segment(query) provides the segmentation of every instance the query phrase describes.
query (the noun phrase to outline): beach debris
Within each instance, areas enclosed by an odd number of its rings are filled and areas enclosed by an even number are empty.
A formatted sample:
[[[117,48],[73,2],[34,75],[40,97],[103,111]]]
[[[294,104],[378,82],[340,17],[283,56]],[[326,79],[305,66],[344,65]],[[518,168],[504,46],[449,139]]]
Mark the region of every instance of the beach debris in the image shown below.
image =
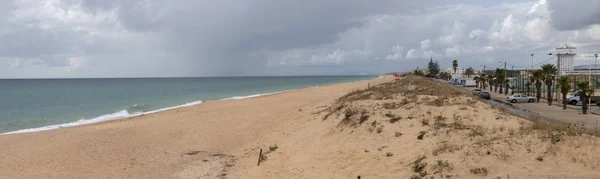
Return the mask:
[[[420,131],[418,136],[417,139],[419,140],[423,140],[424,136],[427,132],[425,131]]]
[[[368,150],[364,150],[365,153],[368,153],[370,151]]]
[[[541,162],[544,160],[543,157],[544,156],[539,156],[535,159]]]
[[[184,155],[197,155],[202,152],[205,152],[203,151],[192,151],[184,153]],[[183,156],[182,154],[181,156]]]
[[[393,153],[389,152],[388,153],[387,151],[386,156],[389,157],[393,156]]]
[[[258,165],[259,167],[262,160],[263,160],[262,149],[262,147],[259,152],[258,161],[257,167]]]

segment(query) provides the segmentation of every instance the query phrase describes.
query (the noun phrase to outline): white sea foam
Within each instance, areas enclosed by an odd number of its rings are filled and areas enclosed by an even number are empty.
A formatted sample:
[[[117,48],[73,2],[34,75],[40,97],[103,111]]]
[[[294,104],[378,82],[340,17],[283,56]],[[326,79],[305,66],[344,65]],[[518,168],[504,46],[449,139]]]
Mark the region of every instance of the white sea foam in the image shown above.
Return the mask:
[[[256,94],[244,96],[235,96],[227,98],[221,99],[222,100],[235,100],[242,99],[253,98],[263,96],[276,94],[292,91],[294,90],[283,90],[285,91],[281,91],[272,93],[268,93]]]
[[[51,130],[66,127],[70,127],[88,124],[100,122],[113,120],[142,115],[146,114],[150,114],[167,110],[183,107],[190,106],[202,103],[202,101],[194,101],[196,102],[187,103],[182,105],[164,108],[156,110],[145,112],[138,112],[131,114],[126,110],[122,110],[114,113],[102,115],[91,119],[83,119],[73,122],[53,125],[35,128],[24,129],[5,133],[2,134],[12,134],[19,133],[36,132],[40,131]]]
[[[194,101],[196,102],[187,103],[182,105],[164,108],[156,110],[145,112],[137,112],[133,114],[129,113],[127,109],[116,112],[111,114],[107,114],[97,117],[90,119],[83,119],[73,122],[53,125],[35,128],[24,129],[5,133],[2,134],[11,134],[20,133],[35,132],[49,130],[57,129],[65,127],[70,127],[88,124],[119,119],[137,116],[159,112],[182,107],[190,106],[202,103],[202,101]],[[286,90],[272,93],[268,93],[256,94],[244,96],[235,96],[226,98],[220,100],[235,100],[251,98],[282,93],[296,90],[295,88],[290,90]],[[321,86],[312,86],[311,88],[316,88]],[[137,104],[133,106],[141,106]],[[364,79],[360,81],[365,81]],[[379,78],[384,77],[380,76]]]

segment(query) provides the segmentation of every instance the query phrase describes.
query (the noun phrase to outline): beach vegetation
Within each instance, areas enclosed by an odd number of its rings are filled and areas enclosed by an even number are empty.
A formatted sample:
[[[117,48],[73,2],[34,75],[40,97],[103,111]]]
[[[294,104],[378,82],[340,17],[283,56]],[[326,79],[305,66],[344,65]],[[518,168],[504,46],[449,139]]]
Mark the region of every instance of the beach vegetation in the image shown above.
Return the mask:
[[[274,151],[278,149],[279,147],[278,148],[277,144],[275,144],[269,147],[270,151]]]
[[[488,175],[488,170],[486,168],[480,167],[482,168],[476,168],[470,169],[470,173],[477,175],[486,176]]]

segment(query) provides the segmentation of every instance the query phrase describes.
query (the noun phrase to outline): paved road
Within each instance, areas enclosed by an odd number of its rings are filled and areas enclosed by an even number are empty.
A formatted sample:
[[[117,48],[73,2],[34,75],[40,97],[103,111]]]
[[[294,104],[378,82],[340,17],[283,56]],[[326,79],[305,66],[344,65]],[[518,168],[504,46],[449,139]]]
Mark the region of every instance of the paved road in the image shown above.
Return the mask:
[[[548,106],[547,103],[539,102],[541,103],[513,103],[513,105],[519,108],[534,112],[544,117],[565,122],[570,123],[584,123],[588,129],[597,129],[600,125],[600,116],[592,114],[585,115],[581,113],[580,107],[577,109],[569,108],[563,111],[562,108],[557,106]],[[490,92],[492,99],[503,101],[506,101],[507,95],[491,92]],[[471,91],[476,88],[459,88],[467,91]],[[595,106],[591,108],[599,109]]]

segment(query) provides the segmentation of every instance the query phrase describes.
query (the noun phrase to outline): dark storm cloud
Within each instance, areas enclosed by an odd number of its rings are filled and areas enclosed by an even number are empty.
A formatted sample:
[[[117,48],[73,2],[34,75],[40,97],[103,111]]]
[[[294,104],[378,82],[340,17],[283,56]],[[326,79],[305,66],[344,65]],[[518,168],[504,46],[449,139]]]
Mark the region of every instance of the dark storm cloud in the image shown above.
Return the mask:
[[[551,14],[551,18],[553,26],[557,29],[562,30],[576,30],[586,28],[592,25],[600,24],[600,1],[596,0],[548,0],[549,9],[552,13]]]
[[[12,76],[16,73],[45,76],[50,71],[43,68],[30,68],[29,70],[6,72],[7,66],[18,64],[24,69],[24,64],[54,68],[52,76],[201,76],[276,75],[289,74],[300,75],[373,73],[413,68],[417,65],[424,67],[420,62],[433,56],[446,65],[445,59],[460,58],[462,62],[486,59],[488,63],[494,63],[492,58],[518,57],[516,49],[545,49],[538,44],[549,44],[571,38],[571,32],[554,33],[548,24],[547,4],[538,0],[539,8],[532,14],[527,13],[536,2],[518,3],[513,0],[480,1],[476,0],[437,0],[409,1],[387,0],[374,1],[354,0],[314,0],[292,1],[265,0],[42,0],[12,0],[0,2],[0,22],[0,76],[8,74]],[[594,35],[593,31],[588,31],[575,41]],[[594,22],[586,21],[580,25],[586,27]],[[553,15],[553,23],[559,22]]]

